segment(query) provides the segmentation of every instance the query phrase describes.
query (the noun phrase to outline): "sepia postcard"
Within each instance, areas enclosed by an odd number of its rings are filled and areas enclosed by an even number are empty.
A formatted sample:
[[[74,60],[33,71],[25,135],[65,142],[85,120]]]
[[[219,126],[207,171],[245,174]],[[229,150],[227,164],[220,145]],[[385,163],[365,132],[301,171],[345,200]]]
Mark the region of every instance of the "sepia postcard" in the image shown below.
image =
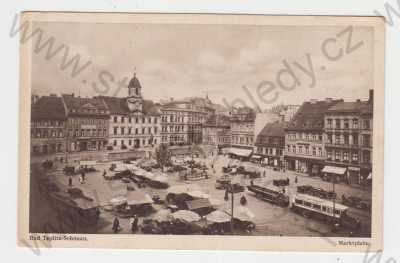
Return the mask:
[[[20,40],[20,100],[18,200],[18,245],[31,248],[71,247],[88,248],[292,251],[338,251],[363,252],[383,249],[383,178],[384,62],[384,19],[380,17],[233,15],[225,14],[168,14],[25,12],[15,18],[10,35]]]

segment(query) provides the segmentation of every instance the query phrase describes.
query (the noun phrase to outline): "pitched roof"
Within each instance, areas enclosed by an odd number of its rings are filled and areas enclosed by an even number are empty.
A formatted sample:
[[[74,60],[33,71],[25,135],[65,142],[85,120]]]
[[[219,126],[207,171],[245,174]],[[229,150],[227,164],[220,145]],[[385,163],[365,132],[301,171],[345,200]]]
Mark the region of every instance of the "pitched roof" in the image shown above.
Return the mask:
[[[111,97],[102,96],[101,98],[103,99],[108,108],[110,112],[110,114],[118,114],[122,115],[127,114],[129,113],[129,109],[127,105],[126,100],[125,98]]]
[[[66,113],[61,97],[51,96],[43,96],[33,105],[31,107],[31,119],[34,120],[65,120],[66,118]]]
[[[341,112],[346,113],[359,113],[363,114],[372,113],[373,109],[373,104],[367,101],[356,101],[354,102],[340,102],[334,105],[327,110],[327,113],[337,113]]]
[[[304,102],[296,113],[286,129],[289,130],[322,130],[324,122],[324,115],[329,108],[340,102],[343,102],[343,100],[324,100],[322,101],[312,101]]]
[[[286,122],[275,122],[271,123],[267,123],[264,127],[260,132],[258,136],[272,136],[276,137],[279,136],[283,137],[285,136],[284,129],[287,127],[288,123]]]
[[[92,114],[97,115],[101,114],[102,115],[107,114],[108,110],[107,106],[104,102],[100,97],[88,98],[75,97],[75,96],[67,94],[63,94],[62,97],[65,104],[67,108],[68,113],[87,114],[94,115]],[[85,111],[85,109],[91,109],[96,110],[92,112],[90,111]]]
[[[161,115],[161,106],[159,104],[152,102],[154,101],[148,100],[143,100],[143,113],[146,115]]]

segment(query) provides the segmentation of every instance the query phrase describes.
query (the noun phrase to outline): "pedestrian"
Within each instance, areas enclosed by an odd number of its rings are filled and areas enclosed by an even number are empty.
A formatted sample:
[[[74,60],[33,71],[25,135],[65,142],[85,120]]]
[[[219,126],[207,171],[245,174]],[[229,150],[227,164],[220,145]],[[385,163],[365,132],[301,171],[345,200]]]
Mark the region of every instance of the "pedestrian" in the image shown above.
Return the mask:
[[[243,195],[240,200],[241,205],[243,205],[243,206],[247,204],[247,200],[244,195]]]
[[[263,177],[266,177],[266,170],[264,169],[263,173]]]
[[[286,192],[285,188],[282,188],[282,193],[285,194]]]
[[[134,219],[133,224],[131,229],[133,233],[138,231],[138,216],[136,215],[134,215]]]
[[[70,176],[69,175],[68,184],[71,188],[72,186],[72,177]]]
[[[120,228],[119,225],[119,221],[118,217],[115,217],[113,223],[112,229],[114,233],[117,233],[118,232]]]
[[[298,182],[298,176],[296,176],[295,179],[295,184],[299,183]]]
[[[83,170],[81,176],[82,174],[82,180],[85,181],[85,172]]]
[[[81,174],[79,177],[79,180],[80,184],[83,184],[83,179]]]
[[[254,186],[254,181],[253,178],[250,182],[251,186]]]
[[[290,180],[287,176],[287,178],[286,181],[288,186],[290,184]]]
[[[103,174],[103,178],[106,179],[106,174],[107,174],[105,169],[104,168]]]

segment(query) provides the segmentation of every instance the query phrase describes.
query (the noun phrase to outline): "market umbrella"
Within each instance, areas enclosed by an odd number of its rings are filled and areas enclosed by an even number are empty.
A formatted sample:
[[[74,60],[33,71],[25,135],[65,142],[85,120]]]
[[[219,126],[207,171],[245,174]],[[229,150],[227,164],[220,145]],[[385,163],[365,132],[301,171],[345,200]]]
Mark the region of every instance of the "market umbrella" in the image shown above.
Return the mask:
[[[169,188],[168,189],[168,193],[176,194],[187,193],[193,191],[199,190],[200,188],[198,185],[194,184],[182,184],[178,185],[174,185]]]
[[[171,214],[170,216],[174,219],[177,219],[185,221],[190,223],[193,222],[198,221],[201,219],[199,215],[197,213],[187,210],[180,210],[176,212]]]
[[[253,212],[249,209],[247,207],[239,206],[238,206],[234,208],[234,210],[233,217],[239,220],[244,221],[252,221],[252,220],[255,216]],[[231,214],[231,209],[227,209],[226,212],[229,214]]]
[[[187,193],[189,194],[189,195],[195,198],[205,198],[205,199],[209,198],[209,195],[199,190],[194,190]]]
[[[135,170],[134,169],[134,174],[138,176],[143,176],[148,172],[140,168]]]
[[[126,203],[127,203],[127,198],[123,196],[119,196],[115,197],[110,200],[110,204],[114,206],[122,205]]]
[[[130,192],[127,196],[126,201],[127,199],[127,204],[131,206],[132,205],[148,204],[152,204],[153,202],[152,198],[147,193],[143,193],[136,191],[134,192]]]
[[[208,220],[207,221],[215,223],[223,223],[228,222],[232,219],[231,218],[228,214],[224,212],[219,210],[216,210],[214,211],[204,217]]]
[[[158,210],[154,215],[153,213],[152,219],[157,221],[160,222],[168,221],[169,216],[170,218],[171,212],[169,209],[160,209],[162,210]]]

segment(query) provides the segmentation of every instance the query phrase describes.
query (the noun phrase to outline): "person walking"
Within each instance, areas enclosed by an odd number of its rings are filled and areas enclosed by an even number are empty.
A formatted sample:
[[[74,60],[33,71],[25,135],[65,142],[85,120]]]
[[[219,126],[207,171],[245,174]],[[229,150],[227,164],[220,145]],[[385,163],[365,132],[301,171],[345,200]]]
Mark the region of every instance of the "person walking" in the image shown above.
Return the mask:
[[[79,181],[81,185],[82,184],[84,183],[83,180],[82,175],[81,174],[79,177]]]
[[[104,168],[103,175],[104,180],[106,178],[106,174],[107,174],[105,169]]]
[[[132,233],[136,233],[138,229],[138,216],[136,215],[134,215],[133,218],[130,219],[131,231]]]
[[[68,182],[69,187],[72,187],[72,177],[70,176],[69,175]]]
[[[112,229],[114,233],[117,233],[118,232],[120,228],[119,225],[119,221],[118,217],[115,217],[113,223]]]
[[[299,183],[298,182],[298,176],[296,176],[295,179],[295,184]]]
[[[82,179],[84,183],[85,181],[85,173],[86,172],[82,171]]]

